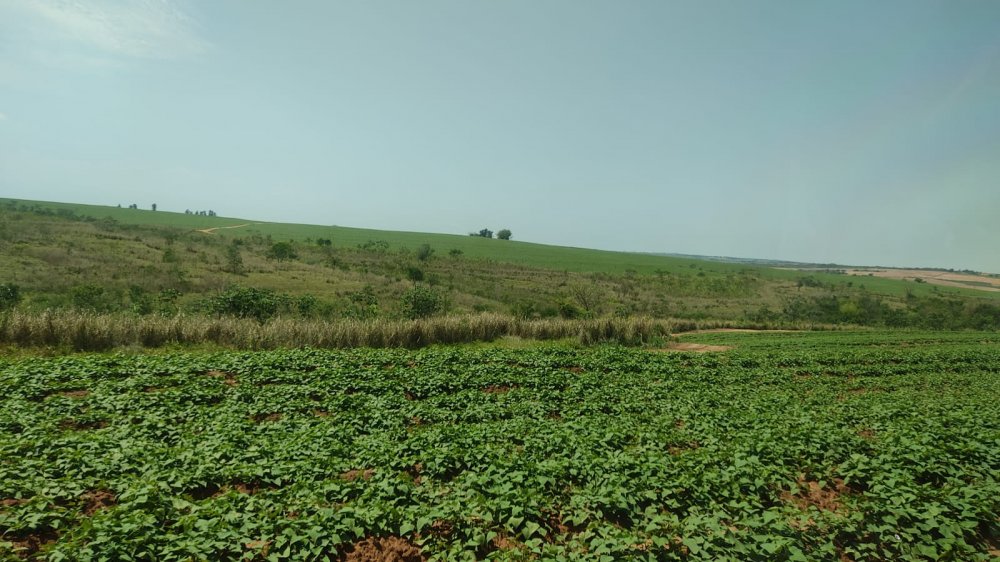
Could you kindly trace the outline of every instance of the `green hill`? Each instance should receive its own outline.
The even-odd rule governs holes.
[[[111,312],[151,308],[141,303],[167,299],[162,311],[210,312],[210,300],[238,286],[264,289],[285,297],[285,311],[332,318],[370,313],[394,318],[407,315],[414,291],[432,292],[442,303],[432,312],[512,312],[524,316],[632,316],[759,322],[816,322],[960,327],[956,322],[995,302],[1000,295],[972,289],[939,287],[914,282],[636,253],[605,251],[467,236],[264,222],[250,219],[64,203],[0,199],[0,282],[17,286],[19,307],[31,309],[82,307]],[[275,244],[283,244],[296,257],[286,260],[274,254]],[[290,304],[297,298],[313,302],[299,310]]]

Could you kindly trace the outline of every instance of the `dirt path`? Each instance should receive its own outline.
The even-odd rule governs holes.
[[[754,329],[732,328],[718,328],[712,329],[696,330],[684,332],[679,332],[672,335],[677,336],[717,333],[788,333],[797,332],[801,330],[773,329]]]
[[[672,342],[662,348],[651,350],[661,352],[687,352],[702,353],[727,351],[734,348],[732,346],[712,345],[692,343]]]
[[[240,228],[260,223],[246,223],[240,225],[228,226],[216,227],[204,229],[196,229],[196,231],[206,234],[213,234],[216,230],[225,229],[231,229]]]

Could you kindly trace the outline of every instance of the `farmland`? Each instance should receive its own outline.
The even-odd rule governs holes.
[[[95,206],[0,200],[0,344],[25,342],[4,335],[20,318],[69,327],[53,339],[78,341],[91,316],[100,314],[103,325],[120,326],[137,322],[166,324],[177,318],[252,317],[257,320],[281,320],[285,325],[370,320],[384,323],[428,317],[466,317],[484,313],[511,316],[509,320],[633,318],[793,328],[836,325],[952,329],[1000,329],[1000,292],[816,271],[793,271],[753,265],[551,246],[462,235],[406,233],[305,225],[284,225],[247,220]],[[97,342],[83,342],[74,349],[102,349]],[[281,340],[292,340],[297,330],[288,330]]]
[[[0,552],[15,560],[370,560],[391,550],[399,560],[985,560],[996,554],[1000,498],[1000,336],[992,332],[869,332],[717,334],[684,335],[682,341],[733,347],[722,353],[695,354],[613,346],[581,347],[547,344],[517,349],[485,345],[376,350],[372,349],[140,354],[92,354],[0,360]]]

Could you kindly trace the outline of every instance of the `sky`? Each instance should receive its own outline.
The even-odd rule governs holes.
[[[839,0],[835,2],[704,0],[303,1],[281,2],[154,0],[0,0],[0,197],[201,211],[249,219],[447,233],[509,228],[516,240],[603,249],[734,256],[848,264],[956,268],[1000,273],[1000,4],[994,0]]]

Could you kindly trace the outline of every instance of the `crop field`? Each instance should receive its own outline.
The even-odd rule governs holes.
[[[729,351],[699,354],[618,347],[436,347],[419,350],[302,350],[151,355],[103,354],[0,360],[0,558],[62,560],[989,560],[1000,546],[1000,335],[993,333],[840,332],[836,333],[692,334],[680,340],[732,347]]]

